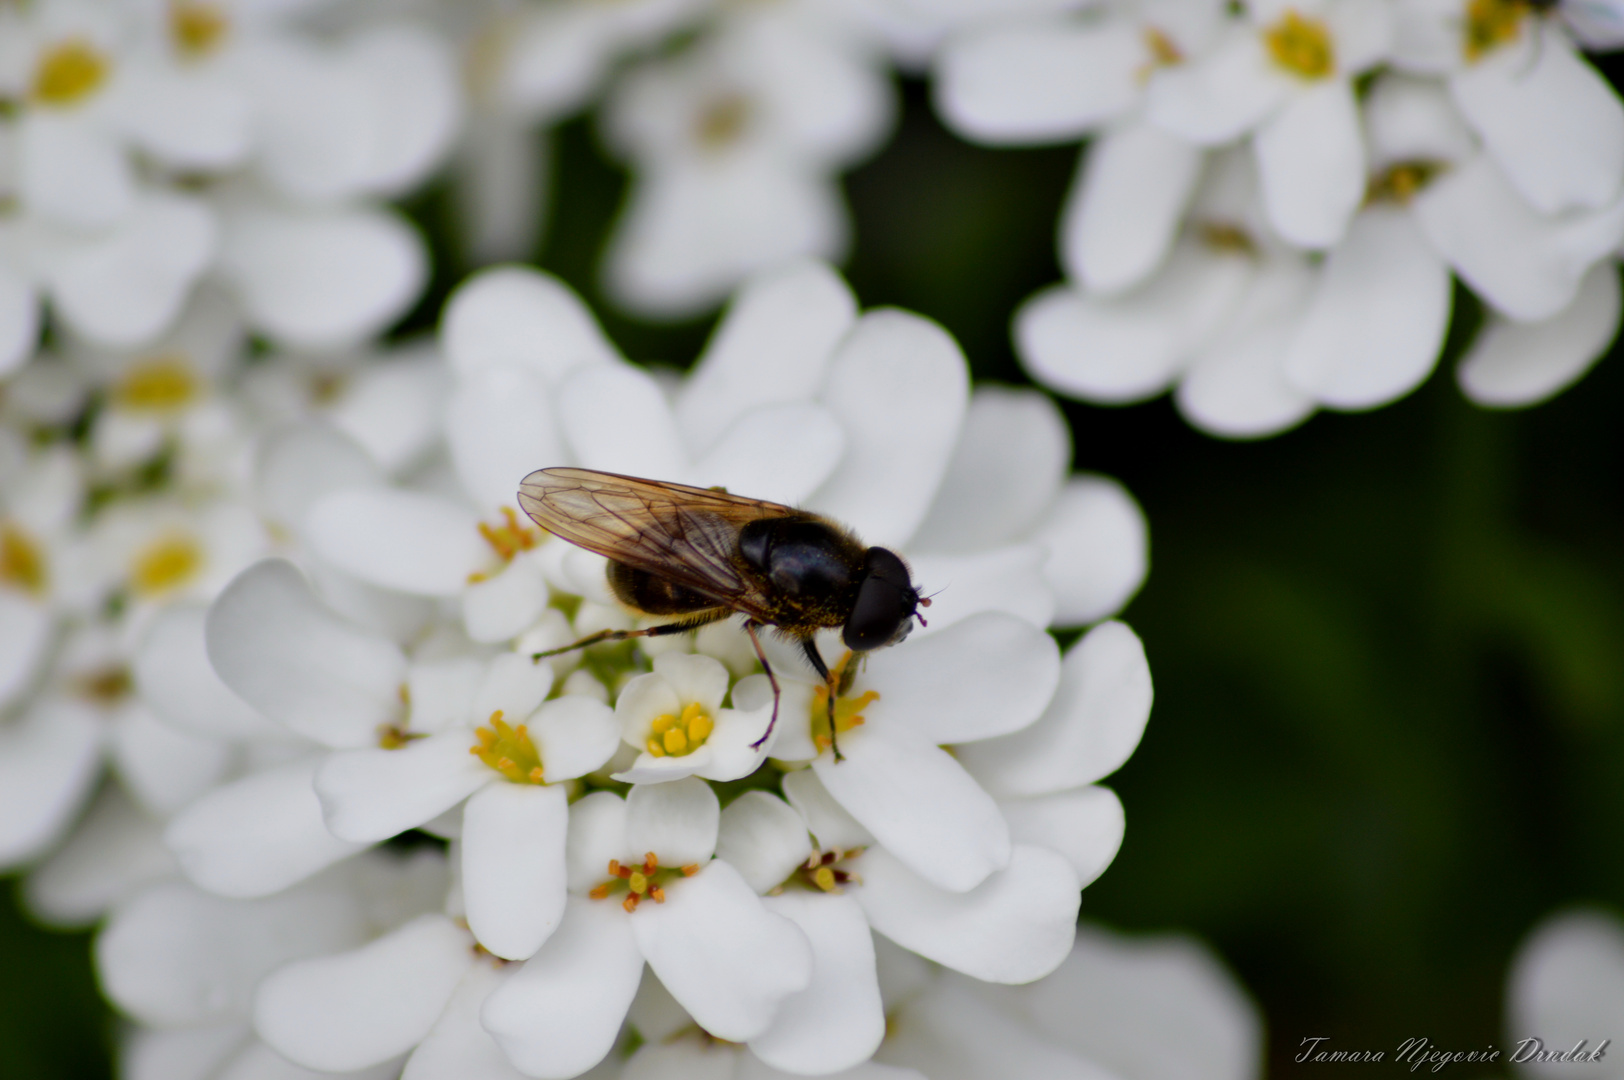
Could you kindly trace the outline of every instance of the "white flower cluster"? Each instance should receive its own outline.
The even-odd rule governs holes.
[[[751,279],[688,377],[665,379],[621,359],[583,303],[552,277],[512,267],[476,275],[448,303],[438,344],[379,354],[245,356],[241,309],[217,287],[200,290],[156,353],[70,345],[27,366],[4,403],[8,437],[0,591],[8,709],[0,740],[0,858],[36,863],[26,892],[41,917],[70,925],[108,916],[96,952],[106,994],[138,1024],[126,1047],[126,1073],[139,1077],[285,1075],[290,1068],[384,1076],[578,1076],[636,1040],[691,1032],[747,1047],[751,1068],[825,1075],[867,1065],[887,1031],[876,950],[893,949],[991,983],[1028,983],[1056,969],[1072,950],[1080,889],[1108,866],[1122,838],[1122,805],[1099,783],[1133,752],[1150,710],[1150,676],[1134,633],[1109,617],[1137,591],[1147,567],[1143,516],[1115,482],[1070,472],[1070,437],[1054,405],[1036,393],[971,387],[958,346],[935,324],[898,310],[864,312],[827,265],[802,261]],[[843,682],[836,702],[783,642],[767,642],[782,688],[779,721],[764,743],[773,696],[737,623],[533,661],[532,654],[632,621],[607,593],[604,559],[547,536],[516,511],[517,482],[537,465],[566,463],[712,486],[819,510],[904,553],[933,597],[928,628],[861,663],[820,641]],[[1046,627],[1096,624],[1062,656]],[[120,782],[97,788],[104,758]]]
[[[1218,435],[1255,438],[1290,428],[1321,407],[1356,411],[1383,405],[1415,388],[1435,366],[1451,318],[1453,274],[1483,302],[1488,316],[1457,371],[1464,392],[1482,405],[1513,406],[1541,401],[1577,380],[1616,336],[1621,311],[1617,256],[1624,233],[1624,103],[1577,50],[1624,46],[1624,6],[1599,0],[1548,5],[1501,0],[1127,0],[1098,4],[1030,3],[979,12],[942,44],[933,68],[938,109],[950,125],[971,139],[1000,145],[1092,138],[1060,224],[1060,254],[1069,280],[1032,298],[1015,317],[1017,347],[1034,378],[1069,395],[1106,403],[1138,401],[1174,386],[1177,405],[1193,424]]]
[[[1548,917],[1532,929],[1514,957],[1507,985],[1505,1042],[1501,1061],[1517,1065],[1519,1075],[1543,1080],[1562,1075],[1602,1080],[1624,1076],[1615,1034],[1624,1020],[1624,924],[1613,911],[1577,909]]]

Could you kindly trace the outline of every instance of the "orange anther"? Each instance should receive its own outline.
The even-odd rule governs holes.
[[[630,913],[635,912],[640,898],[639,894],[629,894],[622,902],[623,909]]]
[[[649,891],[649,895],[658,903],[665,903],[665,896],[662,888],[658,886],[652,886]]]
[[[593,899],[600,900],[606,898],[610,887],[605,883],[595,887],[590,891],[589,896]]]
[[[698,864],[687,864],[680,868],[683,875],[689,877],[693,876],[699,872],[700,868]]]
[[[608,873],[612,876],[620,876],[620,865],[618,860],[612,858],[608,862]]]
[[[645,853],[644,867],[644,871],[651,874],[659,867],[655,853],[651,852]]]

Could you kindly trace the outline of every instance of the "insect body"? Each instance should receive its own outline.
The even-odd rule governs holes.
[[[621,602],[643,613],[673,620],[640,630],[599,632],[566,647],[536,654],[537,659],[599,642],[685,632],[739,612],[774,692],[774,707],[767,731],[754,745],[760,747],[776,725],[780,689],[756,635],[766,625],[800,642],[804,656],[829,686],[830,734],[834,739],[834,704],[839,687],[813,642],[819,629],[840,628],[847,648],[860,653],[902,641],[919,609],[931,603],[913,587],[907,565],[889,549],[865,546],[847,529],[826,517],[774,503],[739,497],[720,491],[575,468],[546,468],[526,476],[517,495],[521,506],[538,525],[563,539],[609,558],[609,587]]]

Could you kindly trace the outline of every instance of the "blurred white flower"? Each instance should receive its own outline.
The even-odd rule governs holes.
[[[1523,1062],[1516,1067],[1521,1075],[1547,1080],[1560,1075],[1599,1080],[1624,1076],[1613,1041],[1624,1020],[1624,925],[1614,914],[1598,910],[1579,910],[1546,918],[1529,932],[1513,959],[1507,986],[1505,1060]],[[1603,1051],[1599,1061],[1538,1060],[1537,1054],[1562,1054],[1576,1050],[1588,1054]]]
[[[606,269],[608,287],[621,304],[639,313],[668,318],[692,316],[716,305],[747,276],[797,256],[840,257],[849,245],[849,225],[835,176],[873,151],[893,123],[894,95],[872,41],[836,8],[802,0],[775,0],[771,3],[724,8],[695,42],[675,56],[645,63],[628,73],[608,100],[604,127],[608,143],[632,164],[636,175],[627,205],[610,241]]]

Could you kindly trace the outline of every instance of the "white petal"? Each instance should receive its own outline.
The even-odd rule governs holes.
[[[1239,304],[1235,317],[1222,338],[1199,355],[1174,396],[1179,409],[1192,424],[1208,432],[1230,438],[1254,438],[1275,434],[1299,423],[1314,411],[1313,400],[1287,384],[1283,370],[1283,358],[1300,319],[1313,278],[1307,265],[1288,257],[1267,263]]]
[[[254,996],[254,1028],[267,1043],[297,1063],[327,1072],[350,1071],[383,1061],[409,1050],[428,1032],[473,960],[467,933],[444,915],[425,915],[355,951],[294,962],[266,977]]]
[[[323,497],[312,506],[306,520],[307,534],[316,551],[333,565],[369,583],[418,595],[451,596],[460,594],[470,574],[492,556],[479,532],[477,518],[464,507],[435,495],[380,487],[345,489]]]
[[[26,109],[17,129],[17,195],[29,210],[82,230],[111,227],[130,211],[135,199],[134,180],[128,161],[112,136],[79,113],[45,109]]]
[[[1521,321],[1538,321],[1555,315],[1570,303],[1585,272],[1601,258],[1613,251],[1624,237],[1624,197],[1605,210],[1548,217],[1536,213],[1512,188],[1502,171],[1484,154],[1438,178],[1416,196],[1412,206],[1427,238],[1471,288],[1505,316]]]
[[[302,535],[304,519],[310,507],[323,496],[343,488],[373,486],[383,482],[383,474],[367,452],[347,436],[327,426],[313,423],[292,426],[267,434],[256,454],[254,483],[258,505],[268,519],[291,534]]]
[[[364,366],[349,379],[340,399],[329,414],[334,425],[364,448],[372,459],[397,475],[420,462],[445,429],[446,399],[451,390],[451,378],[444,362],[433,349],[417,346],[387,355],[383,362]]]
[[[230,739],[262,739],[286,733],[246,704],[222,682],[209,661],[206,650],[205,629],[206,610],[198,606],[173,605],[160,612],[151,623],[132,661],[133,674],[141,696],[165,721],[196,736]]]
[[[1471,400],[1484,406],[1513,407],[1535,404],[1562,391],[1585,374],[1605,353],[1618,332],[1620,318],[1620,293],[1618,265],[1609,260],[1595,265],[1581,282],[1578,294],[1570,306],[1549,320],[1518,324],[1493,316],[1462,361],[1457,375],[1462,388]]]
[[[1101,135],[1088,148],[1063,212],[1060,239],[1062,264],[1071,279],[1104,296],[1119,293],[1145,280],[1166,259],[1200,175],[1205,153],[1196,145],[1136,118]]]
[[[144,807],[156,815],[167,816],[214,786],[233,762],[233,745],[221,739],[198,737],[164,724],[146,705],[134,701],[119,710],[109,731],[112,761],[121,779]]]
[[[554,680],[551,664],[534,661],[528,656],[517,653],[500,653],[492,658],[468,712],[476,723],[485,723],[499,710],[513,723],[517,723],[538,708],[551,690]]]
[[[763,406],[744,415],[721,435],[709,453],[692,467],[687,478],[698,486],[722,486],[729,491],[790,505],[801,503],[831,475],[842,457],[846,439],[842,427],[826,409],[812,401]],[[794,439],[783,438],[784,432],[795,432]]]
[[[225,897],[253,897],[270,895],[366,847],[336,838],[327,829],[312,783],[319,758],[310,758],[251,775],[215,789],[176,816],[165,831],[165,840],[192,881]]]
[[[32,352],[39,339],[39,299],[33,286],[9,267],[0,265],[0,374],[10,374],[22,365]]]
[[[1077,1056],[1036,1034],[1015,1009],[999,1008],[986,989],[950,974],[940,977],[933,988],[905,1004],[882,1052],[889,1060],[905,1061],[944,1080],[1002,1074],[1004,1070],[1016,1070],[1019,1075],[1064,1078],[1068,1080],[1118,1080],[1123,1074]],[[1207,1075],[1199,1068],[1195,1075]]]
[[[1010,848],[1008,829],[994,803],[952,756],[911,730],[895,725],[855,730],[841,741],[846,760],[836,763],[827,753],[812,765],[817,775],[836,801],[900,859],[941,888],[962,892],[972,888],[1008,863]]]
[[[65,701],[47,698],[29,709],[22,718],[0,731],[0,865],[13,865],[35,856],[54,841],[84,801],[100,770],[101,730],[94,713],[87,708]]]
[[[334,746],[372,745],[379,726],[394,720],[406,671],[404,656],[390,641],[347,624],[323,607],[297,569],[284,560],[265,560],[239,575],[214,603],[205,625],[209,658],[222,680],[243,700],[267,716],[306,736]]]
[[[1579,910],[1544,919],[1518,948],[1508,982],[1507,1025],[1518,1040],[1537,1034],[1548,1050],[1568,1050],[1582,1039],[1591,1041],[1590,1051],[1619,1024],[1624,998],[1624,932],[1615,916],[1598,910]],[[1527,1072],[1545,1079],[1568,1070],[1606,1074],[1591,1067],[1569,1063],[1553,1063]]]
[[[614,901],[595,901],[571,895],[561,925],[539,952],[488,997],[481,1012],[482,1022],[513,1063],[528,1076],[566,1080],[597,1064],[611,1049],[639,983],[644,964],[627,915]]]
[[[856,303],[847,284],[825,262],[799,261],[747,280],[735,296],[714,335],[678,395],[675,412],[689,446],[704,454],[739,418],[759,406],[810,400],[822,385],[833,350],[856,320]]]
[[[612,792],[598,791],[587,795],[572,806],[566,843],[568,887],[573,893],[584,894],[607,879],[607,864],[611,858],[623,862],[633,861],[634,856],[626,840],[627,809],[625,800]]]
[[[1268,219],[1282,238],[1300,247],[1323,248],[1338,243],[1365,195],[1366,167],[1358,111],[1351,83],[1333,78],[1299,95],[1260,128],[1253,141]]]
[[[1382,405],[1416,388],[1434,368],[1449,320],[1452,285],[1449,269],[1423,238],[1411,214],[1396,208],[1374,207],[1358,215],[1343,242],[1330,252],[1284,362],[1286,377],[1297,387],[1331,408],[1360,409]]]
[[[962,354],[953,339],[935,323],[899,310],[881,310],[864,315],[836,353],[823,400],[845,427],[848,448],[840,466],[810,501],[810,506],[855,527],[868,544],[899,545],[918,528],[943,477],[968,405],[968,371]],[[897,402],[907,402],[907,408],[898,412]]]
[[[46,657],[56,624],[50,607],[23,593],[11,588],[0,588],[0,705],[8,704],[29,689]]]
[[[373,112],[369,160],[364,183],[369,191],[400,195],[422,180],[445,153],[458,132],[461,108],[457,65],[448,42],[425,27],[386,24],[370,26],[348,44],[347,64],[363,73],[370,84]]]
[[[1116,481],[1104,476],[1083,474],[1070,479],[1047,514],[1030,535],[1031,542],[1044,546],[1049,554],[1042,571],[1057,603],[1052,623],[1061,626],[1084,625],[1116,613],[1136,594],[1148,571],[1148,543],[1146,518],[1134,498]]]
[[[120,118],[130,137],[165,165],[182,171],[219,172],[239,166],[252,147],[252,119],[250,103],[222,64],[176,65],[138,61],[124,67],[119,90],[125,105]]]
[[[51,926],[85,928],[103,917],[111,906],[149,884],[176,876],[179,870],[174,858],[162,842],[162,826],[133,804],[117,784],[105,785],[67,842],[26,878],[26,895],[30,912]]]
[[[1265,55],[1259,32],[1242,22],[1232,26],[1224,37],[1203,57],[1159,71],[1146,90],[1146,114],[1151,121],[1177,135],[1203,146],[1230,142],[1262,121],[1291,94],[1291,76],[1274,68]]]
[[[806,936],[812,952],[812,976],[809,986],[785,999],[770,1027],[749,1041],[750,1049],[766,1063],[799,1074],[824,1074],[850,1068],[869,1059],[882,1041],[886,1024],[875,968],[873,940],[863,909],[851,896],[819,895],[794,889],[763,900],[765,908],[794,922]]]
[[[544,703],[528,722],[531,736],[540,751],[547,780],[550,784],[584,775],[604,767],[621,743],[621,731],[608,704],[574,693],[561,698]]]
[[[439,1018],[412,1053],[399,1080],[522,1080],[523,1075],[510,1063],[493,1038],[480,1024],[480,1012],[488,995],[505,981],[503,971],[483,963],[476,963],[469,967]]]
[[[521,556],[496,575],[469,585],[462,591],[464,627],[472,641],[483,643],[499,643],[514,637],[533,626],[546,607],[550,593],[539,564],[533,559]]]
[[[510,365],[531,369],[549,384],[579,365],[617,360],[618,355],[585,305],[569,287],[550,275],[522,267],[499,267],[485,270],[462,283],[448,300],[440,329],[440,342],[453,368],[464,377],[486,368]]]
[[[427,269],[423,239],[404,219],[389,211],[367,207],[298,212],[260,207],[239,209],[227,217],[221,265],[236,286],[248,319],[281,344],[300,349],[330,349],[353,344],[381,331],[407,309],[426,283]]]
[[[957,752],[974,777],[998,795],[1042,795],[1094,782],[1119,768],[1137,745],[1149,715],[1152,695],[1150,675],[1140,641],[1126,625],[1109,621],[1093,629],[1067,653],[1063,661],[1060,684],[1047,710],[1034,724],[1010,736],[961,748]]]
[[[251,1040],[247,1046],[221,1069],[211,1080],[322,1080],[334,1074],[307,1069],[294,1063],[259,1040]],[[346,1080],[397,1080],[401,1061],[396,1057],[368,1068],[345,1073]]]
[[[781,884],[811,855],[813,850],[806,826],[797,810],[776,796],[764,791],[746,791],[721,811],[716,857],[730,863],[756,892],[763,894]]]
[[[1397,163],[1422,160],[1453,164],[1467,160],[1476,150],[1475,140],[1450,98],[1446,85],[1438,80],[1388,73],[1377,78],[1362,105],[1373,173]]]
[[[665,887],[666,902],[642,904],[629,920],[640,950],[657,976],[704,1030],[729,1041],[745,1041],[767,1029],[782,999],[810,984],[812,961],[806,938],[794,923],[765,909],[756,894],[731,865],[714,860],[695,876],[673,881]],[[677,786],[661,785],[656,790]]]
[[[874,837],[831,796],[812,769],[802,769],[785,774],[781,782],[784,795],[801,816],[820,850],[847,850],[869,846],[875,842]]]
[[[1049,555],[1044,548],[1031,544],[1015,544],[966,555],[922,555],[910,560],[915,583],[933,601],[926,615],[929,625],[916,631],[922,640],[975,615],[991,612],[1003,612],[1036,626],[1049,626],[1055,613],[1055,598],[1042,572]]]
[[[119,1074],[127,1080],[215,1080],[220,1066],[251,1036],[246,1024],[231,1023],[219,1026],[168,1030],[140,1028],[132,1032],[120,1048]]]
[[[177,317],[188,292],[215,252],[217,227],[212,212],[197,199],[168,193],[144,195],[128,215],[112,231],[73,243],[54,255],[43,269],[56,311],[78,332],[98,344],[125,348],[154,337]]]
[[[984,981],[1023,984],[1046,975],[1062,962],[1072,946],[1080,894],[1076,875],[1065,857],[1044,848],[1016,845],[1007,867],[968,892],[947,892],[921,878],[883,847],[866,852],[859,864],[864,883],[854,892],[875,930],[913,952]]]
[[[1077,875],[1081,886],[1086,887],[1108,867],[1119,850],[1125,830],[1125,815],[1120,801],[1110,789],[1094,785],[1029,799],[1000,799],[999,806],[1009,824],[1013,841],[1017,844],[1048,848],[1065,857]]]
[[[511,961],[532,956],[557,926],[563,914],[565,898],[565,843],[569,810],[564,786],[494,783],[470,797],[464,811],[462,866],[468,926],[480,944],[497,956]]]
[[[1061,285],[1034,294],[1018,311],[1014,325],[1018,351],[1025,369],[1039,382],[1066,395],[1104,403],[1129,403],[1158,395],[1231,314],[1255,274],[1253,260],[1239,253],[1217,251],[1203,243],[1177,244],[1160,272],[1127,294],[1110,297],[1088,295]]]
[[[938,54],[933,85],[938,113],[958,132],[981,142],[1019,144],[1073,139],[1131,108],[1139,96],[1140,73],[1148,57],[1137,27],[1127,18],[1091,25],[1049,20],[1010,25],[965,35]]]
[[[338,752],[328,757],[313,780],[328,825],[334,836],[359,843],[380,841],[429,821],[499,777],[469,750],[473,742],[466,728],[456,728],[441,734],[411,741],[397,749],[361,749]]]
[[[879,726],[902,723],[934,744],[960,743],[1015,732],[1035,721],[1054,693],[1060,678],[1060,655],[1053,638],[1033,624],[1001,612],[988,612],[973,616],[941,632],[897,648],[871,653],[853,692],[873,687],[881,696],[864,710],[869,722]]]
[[[255,986],[266,974],[289,961],[355,947],[365,936],[364,920],[356,896],[330,882],[310,884],[267,899],[246,902],[211,896],[185,883],[167,882],[151,887],[118,908],[96,941],[96,963],[103,991],[116,1005],[143,1023],[163,1027],[201,1025],[247,1017]]]
[[[1263,1055],[1262,1023],[1256,1007],[1213,951],[1193,939],[1171,936],[1130,938],[1083,925],[1071,956],[1048,978],[1010,992],[1023,1017],[1036,1033],[1093,1061],[1134,1064],[1146,1074],[1170,1078],[1194,1075],[1231,1078],[1257,1076]],[[1152,1069],[1145,1055],[1143,1040],[1170,1023],[1178,1024],[1180,1038],[1159,1043],[1157,1065]],[[1077,1023],[1077,1016],[1091,1016],[1089,1024]]]
[[[690,778],[667,783],[635,786],[626,799],[625,843],[632,852],[639,854],[653,852],[663,866],[672,867],[707,863],[714,853],[719,826],[720,806],[717,797],[710,787],[701,780]]]
[[[1543,20],[1531,19],[1522,23],[1537,37],[1522,48],[1503,49],[1454,75],[1449,84],[1454,100],[1518,192],[1538,211],[1549,214],[1571,209],[1599,209],[1614,201],[1624,180],[1624,105],[1608,82],[1576,52],[1563,33],[1548,28]]]
[[[567,378],[559,392],[559,410],[564,431],[579,463],[591,468],[637,476],[659,478],[686,471],[687,456],[667,402],[658,384],[645,372],[623,364],[604,364],[586,368]]]
[[[1071,437],[1063,415],[1050,398],[1036,391],[988,386],[977,389],[971,397],[962,432],[932,506],[909,546],[914,551],[977,552],[1019,535],[1045,512],[1064,482],[1071,458]]]
[[[446,433],[460,480],[484,513],[515,505],[520,480],[534,469],[565,462],[562,437],[554,418],[553,400],[541,375],[514,365],[484,367],[462,377],[449,405]]]

